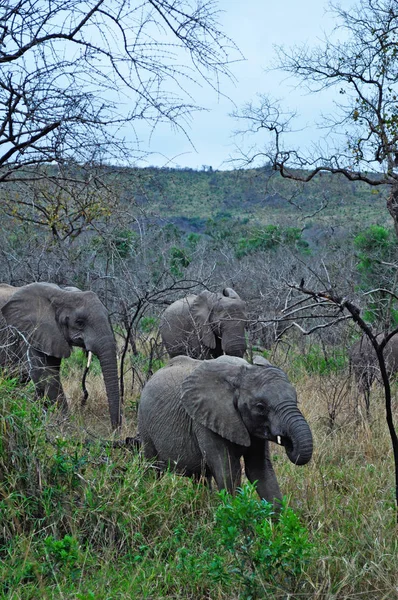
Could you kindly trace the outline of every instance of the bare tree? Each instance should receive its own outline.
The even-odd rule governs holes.
[[[395,427],[392,409],[392,398],[390,382],[388,371],[388,358],[385,354],[386,346],[393,336],[398,332],[398,327],[382,336],[377,336],[362,317],[358,306],[352,302],[349,295],[342,295],[337,293],[328,280],[326,287],[319,289],[319,285],[323,283],[321,278],[315,278],[309,286],[302,277],[300,283],[290,283],[289,287],[298,293],[284,311],[287,317],[294,318],[293,324],[305,335],[309,335],[320,329],[329,327],[350,319],[358,326],[373,348],[376,355],[384,391],[386,418],[392,445],[394,463],[395,483],[395,495],[398,521],[398,438]],[[321,322],[317,321],[314,325],[306,328],[300,324],[300,320],[309,315],[313,318],[320,314]]]
[[[398,113],[397,108],[398,86],[398,55],[397,51],[398,7],[395,0],[359,0],[357,4],[347,10],[341,5],[330,3],[330,7],[337,20],[336,29],[330,37],[326,37],[318,47],[310,48],[306,45],[289,50],[278,48],[278,67],[292,76],[310,93],[317,93],[331,89],[336,91],[335,112],[324,117],[321,124],[327,131],[327,142],[317,144],[311,153],[305,155],[298,149],[291,147],[285,142],[295,123],[295,114],[286,111],[280,103],[265,95],[260,95],[257,102],[250,102],[234,116],[248,123],[244,131],[252,134],[267,133],[266,145],[251,150],[244,158],[245,162],[252,163],[259,160],[276,170],[284,177],[298,181],[308,182],[323,172],[342,175],[351,181],[362,181],[374,186],[390,185],[390,194],[387,201],[387,207],[393,219],[395,230],[398,236]]]
[[[231,54],[236,57],[236,47],[221,31],[217,21],[216,3],[212,0],[201,2],[194,0],[144,0],[132,2],[125,0],[11,0],[0,4],[0,181],[37,175],[34,165],[72,160],[82,165],[88,161],[112,160],[124,152],[123,158],[132,156],[133,148],[126,154],[123,125],[128,121],[133,126],[139,120],[145,120],[151,127],[162,121],[184,129],[191,111],[197,107],[187,87],[200,78],[219,92],[219,76],[230,74],[228,66]]]

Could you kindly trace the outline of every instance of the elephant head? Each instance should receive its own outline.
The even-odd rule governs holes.
[[[242,358],[246,350],[245,329],[247,320],[246,313],[246,304],[232,288],[225,288],[222,294],[204,291],[197,295],[191,305],[191,309],[196,328],[202,335],[202,344],[212,350],[211,354],[216,357],[225,354]]]
[[[283,446],[290,461],[297,465],[304,465],[311,459],[313,447],[311,430],[297,405],[297,398],[295,390],[282,370],[271,365],[266,361],[252,365],[240,358],[224,356],[215,360],[204,361],[182,383],[182,404],[193,420],[234,444],[246,447],[251,445],[253,438],[271,441]]]
[[[72,346],[78,346],[98,356],[104,377],[112,426],[116,428],[121,425],[121,409],[119,393],[115,338],[111,327],[107,310],[93,291],[84,292],[72,287],[63,289],[51,283],[32,283],[17,289],[1,310],[7,324],[19,334],[29,346],[49,357],[59,359],[70,357]]]

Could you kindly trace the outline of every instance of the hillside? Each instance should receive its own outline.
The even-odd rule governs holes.
[[[181,217],[187,220],[197,218],[207,219],[227,214],[233,217],[249,217],[265,224],[269,223],[274,217],[283,215],[288,219],[296,221],[305,219],[311,211],[319,209],[322,205],[326,206],[322,213],[322,218],[331,219],[333,216],[337,223],[344,223],[348,214],[359,222],[365,219],[382,219],[385,206],[386,189],[372,187],[360,182],[349,182],[341,176],[322,174],[309,184],[303,185],[283,178],[267,169],[219,171],[196,171],[189,169],[167,169],[147,168],[122,170],[125,182],[130,185],[131,197],[139,206],[168,213],[172,217]],[[118,177],[122,173],[118,169]]]
[[[123,198],[126,203],[135,203],[143,214],[157,222],[170,222],[183,232],[206,233],[210,221],[243,224],[250,227],[277,224],[286,227],[297,227],[303,230],[303,237],[310,243],[326,242],[332,234],[340,238],[345,238],[372,224],[389,225],[389,217],[385,205],[387,188],[373,188],[361,182],[350,182],[341,176],[321,174],[312,182],[305,185],[285,179],[268,169],[217,171],[211,169],[200,171],[189,169],[161,169],[151,167],[142,169],[122,169],[112,170],[111,178],[117,178],[124,188]]]

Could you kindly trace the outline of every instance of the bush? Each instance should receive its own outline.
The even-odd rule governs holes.
[[[72,373],[77,370],[83,373],[86,367],[87,363],[87,353],[83,349],[79,348],[74,348],[71,354],[67,359],[63,359],[61,363],[61,377],[66,377]],[[93,354],[90,366],[90,372],[95,375],[100,375],[102,372],[101,366],[98,357]]]
[[[346,367],[348,363],[348,358],[344,349],[340,348],[335,348],[327,354],[324,351],[319,345],[313,344],[306,354],[300,354],[295,356],[292,361],[292,367],[299,371],[304,370],[310,374],[327,375],[333,373],[341,373]]]
[[[263,228],[250,231],[246,236],[239,238],[236,247],[236,254],[237,258],[241,258],[247,255],[260,251],[274,250],[278,247],[285,245],[294,247],[298,250],[304,253],[309,253],[309,248],[308,243],[301,238],[301,229],[292,227],[283,228],[278,225],[268,225]]]
[[[385,251],[391,243],[391,232],[383,227],[376,225],[372,225],[365,230],[357,235],[354,239],[354,247],[359,250],[364,252]]]
[[[282,506],[280,519],[275,521],[272,505],[259,501],[253,486],[244,486],[234,498],[225,493],[211,495],[205,486],[196,484],[189,479],[167,472],[161,478],[136,455],[126,450],[90,445],[47,432],[47,417],[39,402],[32,402],[30,396],[7,382],[0,382],[1,421],[0,468],[3,477],[0,507],[0,578],[4,595],[22,600],[36,598],[39,590],[42,597],[83,599],[108,597],[110,588],[114,597],[199,598],[263,597],[263,585],[270,589],[274,583],[287,589],[294,586],[310,551],[307,535],[290,508]]]
[[[146,334],[149,334],[156,330],[159,326],[159,321],[160,320],[155,317],[142,317],[139,322],[139,325],[140,331]]]
[[[249,599],[263,597],[262,590],[266,587],[275,586],[275,588],[290,589],[295,578],[301,574],[311,555],[312,545],[309,541],[307,530],[301,525],[297,516],[284,500],[279,516],[276,520],[273,504],[258,499],[254,485],[246,484],[233,498],[224,491],[220,493],[222,503],[216,511],[216,523],[215,532],[219,537],[219,543],[232,555],[226,572],[239,578],[243,585],[242,598]]]
[[[183,277],[183,269],[185,269],[190,265],[191,259],[183,249],[173,246],[170,250],[170,271],[173,276],[177,278]]]

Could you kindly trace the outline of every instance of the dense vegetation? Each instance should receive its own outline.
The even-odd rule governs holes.
[[[0,504],[1,524],[0,541],[2,594],[9,599],[46,598],[273,598],[395,598],[398,550],[396,539],[391,454],[379,387],[372,390],[370,421],[349,372],[347,349],[359,332],[346,320],[303,337],[297,325],[304,329],[324,321],[313,310],[280,323],[283,309],[301,302],[300,295],[290,284],[301,280],[337,290],[357,303],[369,324],[397,322],[395,302],[383,295],[383,285],[394,290],[396,239],[385,217],[383,192],[373,194],[365,186],[323,176],[304,189],[272,175],[268,170],[215,172],[208,168],[202,171],[155,169],[106,171],[107,187],[85,194],[85,214],[81,209],[82,188],[57,190],[53,183],[25,184],[2,191],[1,279],[16,286],[35,280],[77,285],[97,292],[110,311],[118,342],[124,389],[125,420],[122,438],[136,433],[136,411],[142,385],[166,360],[158,335],[158,317],[167,304],[188,292],[232,286],[249,304],[248,357],[259,352],[286,370],[297,389],[301,407],[314,433],[315,449],[311,464],[299,469],[290,464],[279,448],[272,449],[277,475],[286,500],[281,519],[277,523],[248,486],[233,499],[170,473],[158,478],[154,469],[130,450],[110,447],[102,441],[109,436],[107,405],[98,362],[94,362],[88,382],[88,406],[81,408],[81,378],[85,357],[79,350],[63,363],[62,377],[72,408],[72,419],[61,422],[56,412],[45,413],[33,397],[33,390],[3,376],[0,389],[1,416],[0,470],[2,478]],[[293,324],[276,345],[274,336]],[[35,202],[18,203],[22,196]]]
[[[127,180],[129,192],[126,196],[152,211],[165,215],[183,229],[193,231],[205,231],[208,220],[231,220],[239,222],[245,220],[253,224],[266,225],[279,223],[284,225],[310,228],[316,224],[347,230],[347,219],[352,220],[351,226],[363,227],[369,221],[385,222],[384,209],[387,189],[373,189],[361,182],[349,182],[341,176],[322,174],[307,185],[283,179],[268,168],[221,171],[206,167],[201,171],[186,169],[153,168],[120,170],[119,175]],[[322,207],[322,211],[311,217],[311,213],[318,211]]]
[[[76,415],[67,422],[60,422],[55,413],[44,413],[40,404],[33,401],[31,385],[25,388],[4,379],[0,386],[2,439],[0,448],[1,490],[1,576],[3,597],[13,599],[44,598],[182,598],[313,598],[395,598],[398,553],[389,447],[379,393],[375,390],[371,424],[366,421],[338,356],[332,356],[325,371],[323,355],[314,351],[311,360],[301,361],[301,354],[294,354],[284,365],[297,388],[304,413],[311,424],[315,440],[314,458],[307,467],[294,467],[279,448],[272,446],[272,457],[286,501],[280,521],[273,521],[268,507],[246,486],[234,499],[170,473],[158,478],[154,470],[128,449],[106,447],[98,437],[87,440],[87,427],[92,434],[103,408],[93,396],[82,421],[79,393],[72,388],[77,377],[71,364],[67,385]],[[126,429],[134,430],[135,408],[132,403],[126,414]],[[90,390],[97,384],[98,375],[92,375]],[[334,409],[333,428],[329,418]],[[283,364],[283,354],[275,358]]]
[[[358,335],[358,324],[375,343],[375,333],[398,325],[397,237],[398,233],[396,6],[392,0],[360,0],[349,9],[332,6],[337,28],[316,47],[280,48],[277,65],[315,92],[337,87],[337,111],[324,119],[332,134],[325,144],[313,145],[310,157],[291,147],[284,136],[294,129],[294,116],[263,93],[237,113],[245,130],[259,140],[240,164],[251,165],[269,163],[261,169],[215,170],[103,168],[102,157],[133,161],[139,148],[125,145],[128,122],[171,122],[178,130],[194,108],[192,90],[184,85],[200,81],[222,92],[222,81],[238,51],[219,26],[214,2],[200,3],[196,10],[189,2],[145,1],[135,8],[126,2],[6,2],[3,10],[1,111],[0,280],[16,285],[34,281],[48,281],[95,290],[109,310],[117,339],[125,419],[121,438],[134,435],[140,392],[148,377],[167,360],[158,337],[159,315],[166,306],[186,293],[232,286],[248,304],[248,359],[258,352],[287,371],[314,435],[315,449],[310,464],[300,469],[289,463],[279,447],[272,448],[272,457],[285,498],[279,518],[245,483],[234,498],[168,472],[160,476],[155,467],[118,440],[110,441],[106,402],[99,364],[95,360],[88,377],[89,403],[82,405],[81,377],[86,356],[76,351],[61,367],[72,414],[66,419],[33,398],[33,388],[0,373],[0,595],[13,600],[36,598],[125,598],[300,599],[397,598],[398,553],[391,442],[394,450],[396,493],[398,489],[398,441],[391,425],[397,410],[397,389],[383,370],[385,408],[380,388],[374,384],[367,409],[351,377],[347,349]],[[109,88],[130,99],[127,113],[107,100]],[[176,83],[182,98],[169,91],[168,82]],[[150,33],[154,26],[162,33],[155,41]],[[333,36],[344,28],[343,42]],[[382,366],[381,347],[374,343]],[[391,436],[386,432],[385,411]]]

